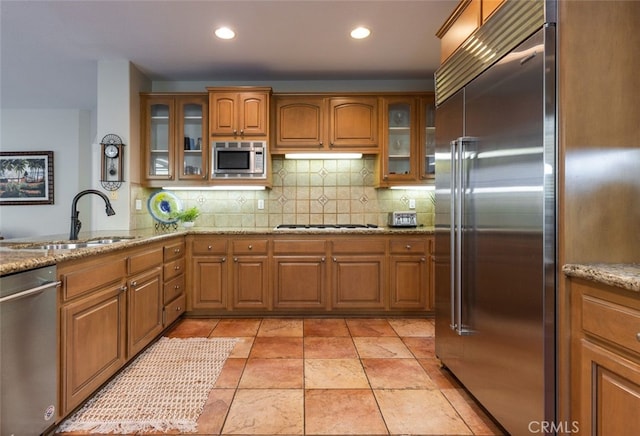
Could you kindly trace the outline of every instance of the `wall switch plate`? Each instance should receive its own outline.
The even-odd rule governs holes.
[[[135,202],[135,209],[138,210],[142,210],[142,201],[140,199],[136,199]]]
[[[409,199],[409,209],[415,209],[416,207],[416,203],[415,199]]]
[[[258,210],[263,210],[264,208],[264,199],[258,199],[257,206]]]

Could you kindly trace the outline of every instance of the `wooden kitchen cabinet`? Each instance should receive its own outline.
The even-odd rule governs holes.
[[[184,238],[179,238],[175,241],[170,241],[163,246],[163,317],[163,327],[167,327],[186,311],[185,281],[186,264],[185,257],[185,243]]]
[[[207,88],[209,95],[209,107],[210,113],[209,128],[211,136],[239,138],[245,137],[268,136],[269,118],[269,109],[271,88],[246,87],[248,88]]]
[[[371,238],[355,239],[332,241],[331,273],[332,279],[332,307],[346,309],[383,309],[387,307],[386,300],[386,243],[384,239]]]
[[[270,308],[269,293],[268,239],[241,239],[232,241],[233,262],[231,264],[231,295],[232,309],[266,309]]]
[[[387,95],[380,98],[381,114],[381,151],[378,161],[378,187],[387,187],[401,185],[418,185],[433,181],[435,174],[435,107],[433,93],[425,94]]]
[[[127,310],[126,264],[123,257],[106,256],[98,258],[65,262],[58,265],[58,277],[62,282],[62,288],[60,306],[60,375],[60,412],[62,416],[66,415],[81,403],[126,363],[126,330]]]
[[[227,309],[228,280],[227,253],[229,241],[223,237],[216,237],[195,235],[187,238],[189,246],[189,270],[191,274],[188,279],[190,294],[187,300],[187,310],[216,309]]]
[[[156,93],[141,93],[142,161],[143,183],[147,186],[157,187],[169,184],[181,184],[207,181],[209,167],[208,124],[208,102],[206,93],[186,93],[182,94]]]
[[[307,95],[282,95],[274,96],[274,113],[275,133],[271,153],[276,154],[291,152],[356,152],[375,154],[379,153],[378,134],[378,105],[376,96],[364,95],[338,96],[313,94]]]
[[[579,428],[580,434],[591,435],[610,435],[629,434],[630,429],[640,428],[640,341],[638,337],[640,330],[640,300],[636,292],[575,278],[570,280],[571,302],[571,368],[572,378],[571,419]]]
[[[134,251],[127,256],[128,274],[127,286],[129,290],[127,321],[128,319],[128,337],[127,357],[130,358],[134,356],[153,340],[163,330],[162,315],[163,306],[162,301],[163,283],[162,276],[163,246],[157,246]]]
[[[326,285],[327,281],[326,257],[327,243],[325,239],[304,240],[306,239],[280,240],[274,240],[272,269],[273,273],[273,303],[274,309],[294,309],[298,310],[317,309],[327,309]]]
[[[430,286],[431,282],[428,246],[429,241],[425,239],[393,238],[390,242],[390,256],[389,260],[390,280],[389,291],[390,295],[390,307],[396,309],[408,309],[433,310],[431,303]]]

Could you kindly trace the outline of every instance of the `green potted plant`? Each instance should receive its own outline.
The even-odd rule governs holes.
[[[200,213],[199,209],[195,206],[178,212],[174,216],[178,221],[182,222],[184,227],[193,227],[195,219],[199,217]]]

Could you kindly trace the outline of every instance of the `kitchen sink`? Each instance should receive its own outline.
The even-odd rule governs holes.
[[[79,242],[72,242],[50,243],[44,244],[22,245],[11,247],[18,249],[30,249],[53,250],[70,250],[86,248],[93,248],[134,239],[134,237],[116,237],[112,238],[102,238]]]

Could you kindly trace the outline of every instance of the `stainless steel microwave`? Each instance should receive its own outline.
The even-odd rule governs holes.
[[[213,141],[212,146],[212,177],[217,178],[266,178],[267,170],[267,146],[266,141]]]

